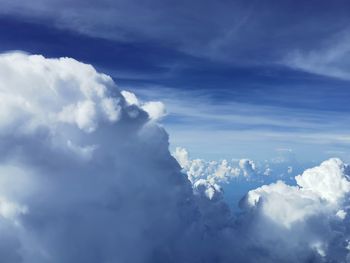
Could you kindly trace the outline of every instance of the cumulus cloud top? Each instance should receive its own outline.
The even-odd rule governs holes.
[[[290,227],[292,223],[305,220],[309,217],[327,210],[333,211],[335,215],[336,212],[343,203],[345,196],[349,194],[350,190],[350,183],[348,179],[348,166],[344,164],[341,160],[334,158],[323,162],[320,166],[308,169],[302,174],[295,177],[298,186],[290,186],[281,181],[270,185],[265,185],[248,193],[246,199],[246,204],[251,207],[259,207],[265,215],[273,220],[286,226]],[[341,218],[347,214],[343,211],[339,211],[337,215]]]
[[[41,126],[52,127],[61,123],[66,123],[75,124],[78,128],[87,132],[93,132],[97,127],[101,121],[115,122],[119,119],[121,106],[120,103],[120,96],[111,97],[111,88],[115,85],[109,76],[102,74],[98,74],[92,66],[80,63],[73,59],[68,58],[52,59],[47,59],[39,55],[33,55],[29,56],[23,53],[10,53],[1,55],[0,63],[2,83],[0,85],[0,94],[2,103],[1,110],[1,131],[8,130],[7,127],[16,126],[15,121],[21,122],[22,132],[29,132],[34,130]],[[25,115],[26,118],[18,120]]]
[[[347,262],[349,258],[349,233],[348,216],[350,184],[348,176],[349,172],[348,165],[336,158],[332,158],[311,169],[307,169],[304,173],[295,177],[297,185],[292,187],[281,181],[249,191],[240,204],[251,214],[254,223],[250,227],[255,227],[253,237],[261,242],[260,247],[271,251],[274,242],[280,242],[279,252],[275,252],[277,257],[284,257],[289,254],[290,258],[287,262],[305,262],[311,260],[317,262]],[[297,255],[290,255],[291,251],[295,251]],[[274,262],[270,258],[267,262]]]
[[[343,163],[340,159],[334,158],[328,160],[324,162],[318,167],[312,168],[307,170],[301,175],[296,176],[296,181],[299,186],[306,191],[310,191],[316,194],[321,198],[331,203],[336,203],[340,201],[350,190],[350,183],[348,177],[349,173],[349,169],[347,165]]]

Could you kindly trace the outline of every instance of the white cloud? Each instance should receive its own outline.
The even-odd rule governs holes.
[[[253,161],[248,159],[241,159],[239,162],[239,167],[242,169],[243,173],[244,176],[248,176],[254,174],[256,169],[255,165]]]
[[[0,108],[0,227],[2,234],[0,241],[0,255],[3,262],[117,262],[154,262],[159,255],[180,249],[181,237],[194,220],[192,216],[186,224],[186,209],[195,211],[194,198],[189,184],[168,152],[167,133],[148,118],[160,118],[159,104],[131,105],[130,100],[126,101],[109,76],[96,72],[93,67],[69,58],[49,59],[39,55],[29,55],[17,52],[0,55]],[[171,246],[169,240],[177,236]],[[185,254],[179,253],[180,262]],[[144,105],[151,115],[142,109]]]
[[[303,174],[296,176],[297,186],[291,186],[281,181],[269,185],[265,185],[249,192],[243,200],[241,204],[247,208],[250,212],[256,216],[253,225],[257,224],[270,230],[269,240],[274,240],[274,242],[284,242],[283,251],[292,249],[297,250],[301,248],[293,247],[292,243],[297,244],[301,244],[315,252],[320,257],[316,262],[330,261],[339,262],[343,262],[344,258],[349,258],[346,245],[349,236],[348,225],[346,221],[350,191],[349,171],[348,166],[338,159],[333,158],[323,162],[320,166],[305,170]],[[259,238],[261,242],[268,240],[256,232],[254,238]],[[342,232],[337,232],[342,228]]]
[[[139,100],[138,99],[134,93],[128,91],[122,90],[121,93],[125,99],[128,105],[134,105],[139,106],[140,104]]]
[[[215,184],[211,184],[211,183],[204,179],[200,179],[196,181],[193,186],[194,190],[194,193],[197,194],[205,196],[210,200],[223,198],[222,197],[222,190],[219,185]]]
[[[150,119],[154,121],[160,120],[162,118],[166,115],[166,110],[165,106],[162,102],[158,101],[140,102],[140,101],[136,96],[134,93],[127,91],[124,90],[120,92],[124,97],[128,105],[134,105],[139,107],[148,113]]]
[[[348,166],[343,163],[340,159],[333,158],[323,162],[320,166],[311,169],[307,169],[303,174],[295,177],[297,183],[302,189],[306,191],[310,191],[318,195],[320,198],[325,200],[330,203],[337,203],[344,198],[345,195],[350,192],[350,183],[348,177],[349,170]]]
[[[150,102],[146,102],[143,106],[142,104],[141,108],[148,113],[149,117],[153,120],[158,120],[162,118],[166,115],[166,110],[165,106],[162,102],[156,101],[152,101]]]
[[[173,155],[180,165],[183,170],[187,175],[189,180],[194,184],[199,180],[205,180],[209,183],[213,185],[224,183],[228,183],[232,178],[239,177],[240,173],[244,174],[247,172],[243,169],[246,167],[240,169],[237,164],[234,167],[234,163],[230,164],[227,160],[223,160],[219,162],[215,161],[210,161],[208,162],[202,159],[190,159],[188,152],[185,148],[177,147]]]
[[[10,53],[1,55],[0,66],[1,70],[0,74],[0,78],[5,80],[0,85],[0,98],[6,104],[2,106],[3,119],[2,124],[2,130],[8,130],[7,127],[15,124],[17,119],[21,124],[22,132],[28,132],[33,131],[42,125],[51,128],[61,122],[75,124],[81,129],[87,132],[93,132],[101,122],[105,121],[110,122],[118,121],[120,109],[120,96],[112,98],[109,93],[114,84],[112,80],[109,76],[102,74],[98,74],[90,65],[86,65],[69,58],[51,59],[46,59],[39,55],[35,55],[29,56],[23,53]],[[41,75],[46,74],[45,79]]]
[[[272,172],[271,168],[267,167],[266,168],[266,169],[263,174],[267,176],[270,176]]]
[[[293,223],[301,221],[307,217],[319,212],[319,209],[323,207],[321,202],[316,195],[312,193],[308,194],[304,192],[301,192],[297,186],[290,186],[279,180],[278,182],[270,185],[265,185],[249,192],[246,198],[246,204],[251,207],[260,206],[263,214],[277,223],[290,228]]]
[[[337,211],[336,216],[340,218],[342,220],[344,220],[346,217],[347,216],[347,212],[345,212],[345,211],[341,209],[342,210]]]
[[[153,121],[151,111],[143,109],[148,102],[140,102],[134,94],[119,91],[111,78],[95,71],[93,67],[68,58],[52,59],[20,53],[0,54],[0,231],[0,255],[3,262],[19,263],[128,262],[132,263],[157,262],[234,262],[318,262],[327,261],[344,262],[348,258],[350,234],[348,223],[349,193],[348,166],[338,159],[331,159],[295,178],[298,186],[292,186],[280,181],[251,190],[242,202],[245,208],[238,217],[234,216],[224,199],[221,184],[240,178],[244,180],[262,174],[267,164],[259,165],[250,159],[213,161],[191,159],[185,149],[177,148],[174,154],[179,163],[168,152],[168,133]],[[181,173],[181,167],[188,175]]]
[[[345,195],[350,192],[350,183],[347,177],[345,164],[338,159],[331,159],[324,162],[319,166],[311,169],[307,169],[303,174],[295,177],[298,186],[290,186],[281,181],[270,185],[265,185],[248,193],[246,199],[246,205],[253,207],[259,205],[265,215],[275,221],[289,228],[293,223],[306,220],[310,216],[320,213],[326,209],[330,209],[335,212],[341,205]]]
[[[28,211],[27,207],[12,202],[5,199],[1,199],[0,197],[0,217],[2,217],[8,220],[10,220],[16,223],[16,219],[20,214],[24,214]]]
[[[257,163],[250,159],[245,158],[241,159],[233,159],[229,161],[225,159],[218,161],[207,161],[203,159],[192,159],[185,148],[176,147],[173,155],[183,170],[183,172],[187,174],[189,180],[194,184],[197,180],[204,179],[213,184],[223,185],[224,184],[231,184],[234,180],[243,181],[258,182],[262,183],[266,180],[281,179],[289,179],[288,172],[288,164],[290,164],[290,160],[284,159],[279,159],[277,163],[275,159],[267,160],[263,163],[259,162]]]
[[[327,43],[320,48],[316,50],[306,51],[296,51],[292,52],[285,57],[283,63],[293,68],[316,74],[337,78],[346,80],[350,80],[349,62],[350,48],[348,44],[349,38],[349,33],[344,33],[334,38],[328,39]]]

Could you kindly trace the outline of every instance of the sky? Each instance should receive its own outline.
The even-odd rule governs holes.
[[[258,263],[303,263],[350,262],[350,138],[349,134],[350,118],[350,69],[350,25],[348,1],[286,1],[194,0],[190,1],[144,0],[34,0],[30,1],[0,0],[0,257],[2,263],[228,263],[236,262]]]
[[[321,161],[327,157],[338,156],[349,161],[347,153],[350,144],[348,114],[350,110],[348,102],[350,73],[349,69],[349,22],[347,1],[308,1],[302,4],[294,1],[163,1],[71,1],[41,1],[27,2],[2,0],[0,15],[0,52],[16,50],[53,57],[67,56],[92,64],[98,69],[112,76],[120,88],[134,92],[143,100],[159,100],[165,103],[168,115],[161,121],[170,134],[171,148],[184,147],[197,157],[207,159],[240,158],[247,157],[261,160],[277,156],[280,149],[292,149],[302,162]]]

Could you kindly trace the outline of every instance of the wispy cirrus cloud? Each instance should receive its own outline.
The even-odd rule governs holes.
[[[134,0],[130,1],[121,0],[115,1],[105,0],[97,2],[89,1],[49,1],[36,0],[29,3],[21,1],[14,1],[2,0],[0,14],[14,16],[18,19],[26,19],[30,21],[43,21],[52,27],[64,29],[93,37],[109,39],[119,42],[157,44],[196,56],[219,60],[239,65],[246,64],[267,64],[276,62],[289,51],[300,47],[305,51],[311,46],[319,47],[319,43],[327,39],[349,24],[346,8],[342,8],[339,4],[348,5],[342,1],[335,1],[331,3],[324,1],[311,1],[303,4],[303,9],[294,1],[277,2],[273,1],[246,1],[216,2],[208,0],[204,1],[178,1],[176,7],[171,3],[157,0],[143,1]],[[100,17],[97,21],[91,17]],[[315,15],[309,16],[310,11]],[[190,10],[200,10],[195,12]]]
[[[286,56],[283,63],[293,68],[304,71],[325,76],[342,79],[343,80],[350,80],[350,72],[349,68],[350,64],[350,48],[348,44],[350,39],[350,35],[349,30],[339,33],[335,37],[331,37],[323,42],[321,47],[316,48],[306,51],[301,50],[297,50],[292,52]]]
[[[163,123],[172,135],[171,139],[172,147],[185,146],[196,155],[215,159],[224,157],[229,158],[235,157],[240,158],[247,156],[259,159],[269,156],[273,157],[276,153],[276,149],[291,149],[299,153],[298,155],[313,160],[321,160],[326,157],[330,157],[330,151],[341,151],[350,147],[350,137],[346,131],[350,129],[348,113],[338,110],[322,110],[311,108],[298,108],[294,106],[289,107],[277,105],[264,105],[258,100],[251,103],[236,101],[233,95],[226,99],[217,99],[204,90],[199,91],[194,90],[180,91],[176,89],[161,87],[157,88],[147,87],[134,89],[128,85],[127,89],[136,91],[141,97],[149,99],[159,98],[165,104],[168,114]],[[309,97],[304,103],[313,104],[313,98]],[[287,97],[292,100],[297,98],[300,94],[295,94],[295,98]],[[341,157],[348,158],[343,153]],[[269,96],[268,93],[262,96]]]

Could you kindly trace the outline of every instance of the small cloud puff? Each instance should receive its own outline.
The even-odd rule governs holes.
[[[252,160],[246,159],[243,159],[239,160],[239,166],[242,170],[243,171],[243,175],[246,177],[255,173],[256,168],[255,164]]]
[[[123,90],[121,93],[124,97],[128,105],[135,105],[143,109],[144,111],[148,113],[149,118],[153,121],[159,120],[163,118],[167,114],[165,105],[162,102],[158,101],[151,101],[143,103],[144,102],[140,102],[136,95],[131,92]]]

